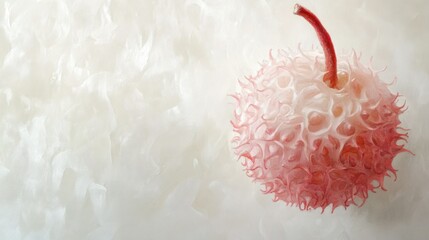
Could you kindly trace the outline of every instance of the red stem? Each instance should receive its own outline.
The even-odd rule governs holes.
[[[320,21],[312,12],[298,4],[295,4],[294,14],[301,16],[304,18],[313,26],[317,33],[319,40],[324,52],[325,58],[325,63],[327,72],[324,76],[324,81],[328,83],[329,87],[336,88],[337,82],[337,63],[336,56],[333,44],[329,34],[323,26]]]

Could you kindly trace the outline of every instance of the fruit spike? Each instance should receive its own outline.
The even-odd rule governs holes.
[[[324,76],[324,82],[328,82],[328,86],[332,88],[337,88],[337,61],[334,47],[331,38],[329,34],[323,26],[317,16],[307,9],[296,3],[294,11],[294,14],[301,16],[304,18],[313,26],[317,33],[319,40],[324,52],[325,58],[325,63],[327,72]]]

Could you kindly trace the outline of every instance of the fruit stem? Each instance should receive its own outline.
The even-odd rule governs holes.
[[[338,81],[337,76],[337,61],[334,47],[331,38],[329,34],[323,26],[317,16],[307,9],[296,3],[294,11],[294,14],[301,16],[307,20],[314,28],[316,30],[319,40],[324,52],[326,69],[327,73],[324,76],[324,82],[327,82],[328,86],[332,88],[336,88],[337,82]]]

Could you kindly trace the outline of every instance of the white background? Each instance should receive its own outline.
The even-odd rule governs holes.
[[[260,186],[246,177],[230,148],[232,100],[226,95],[235,91],[237,80],[258,70],[258,63],[267,58],[270,49],[318,46],[317,37],[309,24],[292,13],[295,2],[278,0],[109,1],[105,0],[57,1],[10,1],[0,2],[0,239],[272,239],[427,239],[429,235],[429,164],[427,158],[429,151],[429,46],[429,4],[424,0],[399,0],[299,1],[318,15],[330,33],[338,52],[348,52],[353,49],[363,54],[364,62],[368,63],[372,55],[375,68],[389,67],[381,76],[387,83],[397,77],[397,83],[390,90],[401,93],[409,108],[401,117],[403,127],[410,128],[408,148],[416,155],[402,153],[393,162],[398,171],[398,180],[387,179],[388,192],[380,191],[371,195],[362,208],[337,209],[334,213],[317,211],[306,212],[271,201],[272,196],[260,194]]]

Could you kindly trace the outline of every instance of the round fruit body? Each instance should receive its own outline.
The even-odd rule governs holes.
[[[406,139],[406,131],[399,132],[399,116],[403,111],[403,106],[396,106],[398,95],[390,92],[386,83],[382,82],[374,71],[360,63],[359,57],[354,53],[338,57],[338,80],[336,88],[331,88],[322,80],[326,72],[323,53],[315,50],[292,52],[280,50],[274,56],[270,53],[270,59],[265,61],[257,74],[239,82],[240,90],[232,96],[237,100],[232,123],[235,134],[233,138],[234,151],[241,159],[248,176],[263,184],[265,193],[273,193],[275,201],[281,200],[289,204],[296,205],[305,210],[320,208],[324,209],[331,204],[333,211],[337,206],[362,205],[368,197],[368,191],[373,191],[378,188],[384,189],[384,177],[392,175],[397,176],[391,162],[398,153],[407,151],[397,140]]]

